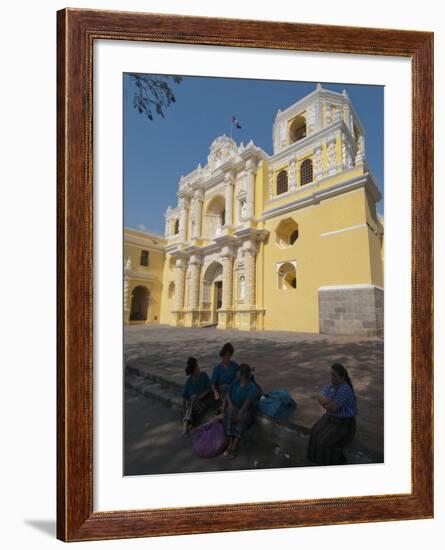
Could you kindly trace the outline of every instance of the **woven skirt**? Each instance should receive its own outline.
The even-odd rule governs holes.
[[[238,414],[239,410],[237,407],[233,406],[231,407],[226,407],[224,411],[223,421],[225,432],[227,436],[232,436],[240,439],[247,428],[252,424],[254,419],[252,410],[250,408],[244,411],[240,418],[238,422],[234,422],[234,417]]]
[[[346,458],[343,451],[344,447],[352,441],[355,435],[356,429],[356,416],[343,418],[325,414],[312,427],[309,440],[307,454],[307,458],[318,465],[337,465],[346,464]]]
[[[185,411],[182,419],[192,424],[194,424],[207,409],[209,406],[212,399],[211,394],[207,394],[206,396],[200,399],[196,397],[192,397],[188,402]]]

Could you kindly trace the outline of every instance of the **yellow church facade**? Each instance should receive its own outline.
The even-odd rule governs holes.
[[[383,226],[375,207],[381,196],[366,162],[364,131],[346,92],[336,93],[318,86],[314,91],[285,110],[277,113],[273,127],[273,155],[269,155],[253,143],[237,145],[231,137],[221,136],[211,144],[208,162],[179,180],[178,205],[165,211],[165,236],[146,235],[126,228],[124,262],[133,266],[124,277],[124,322],[156,322],[175,326],[232,328],[246,330],[276,330],[336,334],[383,335]],[[152,279],[146,281],[149,293],[146,319],[137,319],[132,307],[136,288],[143,285],[143,276],[136,280],[134,274],[145,269]],[[153,260],[150,266],[140,266],[141,249],[148,251]]]

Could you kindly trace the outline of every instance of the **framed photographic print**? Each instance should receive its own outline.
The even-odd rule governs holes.
[[[421,32],[67,9],[58,12],[58,539],[73,541],[424,518],[433,516],[432,368],[433,112],[433,34]]]

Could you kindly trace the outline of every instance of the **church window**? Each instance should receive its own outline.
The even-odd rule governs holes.
[[[299,238],[299,226],[297,222],[292,218],[288,218],[281,220],[276,229],[276,243],[279,247],[284,249],[289,248],[294,245]]]
[[[140,265],[143,266],[148,266],[149,264],[149,253],[147,250],[143,250],[141,251],[140,260]]]
[[[279,289],[284,290],[296,289],[297,285],[296,273],[296,269],[294,264],[290,262],[286,262],[279,267],[278,272],[278,285]]]
[[[279,195],[287,192],[288,190],[288,174],[286,170],[282,170],[278,173],[277,178],[277,195]]]
[[[311,159],[306,159],[301,163],[300,170],[300,185],[304,185],[309,183],[312,182],[313,178],[313,164]]]
[[[179,219],[176,219],[174,223],[174,233],[175,235],[179,233]]]

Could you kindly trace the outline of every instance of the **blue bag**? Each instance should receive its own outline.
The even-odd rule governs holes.
[[[293,398],[285,391],[273,391],[263,395],[260,399],[258,404],[259,410],[268,416],[276,418],[286,418],[292,414],[295,410],[296,404]]]

